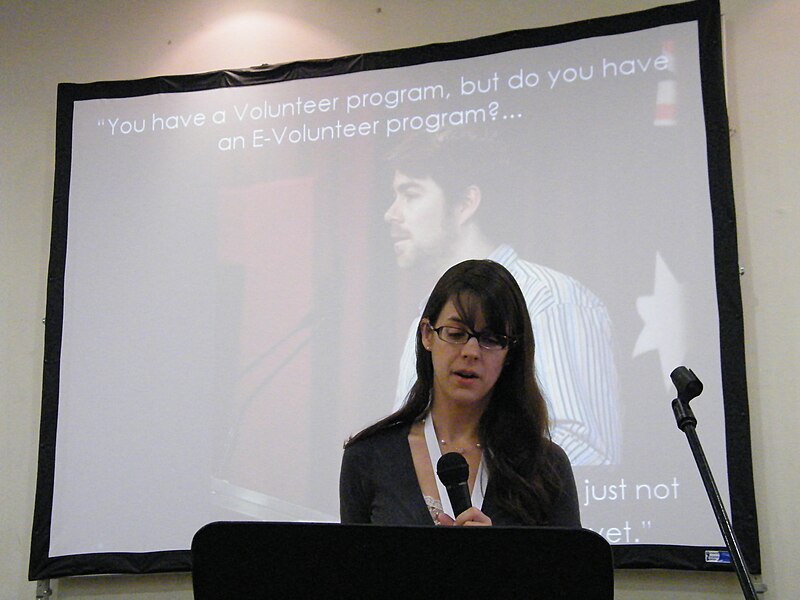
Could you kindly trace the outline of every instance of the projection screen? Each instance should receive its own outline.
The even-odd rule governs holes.
[[[613,543],[616,566],[727,570],[723,542],[684,437],[672,419],[670,371],[682,364],[694,369],[706,389],[693,403],[704,447],[752,568],[759,568],[749,437],[735,225],[722,76],[719,6],[712,2],[692,2],[634,14],[403,50],[208,74],[60,86],[51,257],[48,292],[40,457],[30,568],[31,579],[81,574],[187,570],[191,537],[202,525],[216,520],[338,521],[338,476],[344,440],[394,409],[409,385],[404,347],[428,292],[452,254],[441,240],[395,201],[400,154],[432,142],[459,140],[464,151],[445,154],[457,185],[478,187],[482,196],[469,224],[492,249],[488,256],[542,272],[554,285],[583,290],[603,318],[565,343],[534,318],[539,377],[550,405],[554,437],[572,458],[584,524]],[[447,243],[458,244],[458,232],[445,226]]]

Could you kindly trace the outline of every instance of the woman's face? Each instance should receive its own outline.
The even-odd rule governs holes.
[[[442,326],[458,328],[472,334],[487,333],[485,319],[481,313],[477,313],[474,325],[475,330],[470,329],[463,321],[451,299],[446,303],[435,322],[431,323],[425,318],[420,325],[423,345],[431,352],[433,365],[433,398],[438,403],[443,402],[455,407],[472,407],[483,409],[488,405],[494,387],[502,371],[509,348],[491,350],[481,347],[476,337],[470,337],[466,344],[455,344],[442,340],[434,330]],[[502,334],[506,332],[491,332]]]

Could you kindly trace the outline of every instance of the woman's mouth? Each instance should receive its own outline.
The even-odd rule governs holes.
[[[465,379],[478,379],[478,375],[472,371],[467,371],[459,370],[454,372],[454,374],[460,378]]]

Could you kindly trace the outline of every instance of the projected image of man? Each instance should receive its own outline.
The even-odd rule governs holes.
[[[612,349],[611,324],[606,308],[599,298],[578,281],[558,271],[521,259],[510,245],[493,241],[483,225],[489,215],[495,220],[502,209],[509,209],[505,220],[513,221],[514,198],[501,197],[502,180],[508,177],[499,143],[483,134],[462,128],[432,134],[409,136],[391,154],[394,199],[383,217],[388,225],[397,264],[402,269],[422,269],[437,277],[452,265],[471,258],[489,258],[503,265],[514,275],[526,299],[536,339],[535,368],[551,414],[553,440],[566,451],[573,465],[607,465],[619,463],[619,416],[617,378]],[[416,319],[411,325],[400,363],[395,409],[401,405],[416,378],[414,336],[418,323]],[[509,223],[501,228],[512,230],[521,225]]]

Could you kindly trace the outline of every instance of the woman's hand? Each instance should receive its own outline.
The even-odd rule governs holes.
[[[463,512],[454,520],[448,515],[444,513],[440,513],[437,518],[439,525],[446,526],[491,526],[492,522],[490,518],[475,507],[471,507]]]

